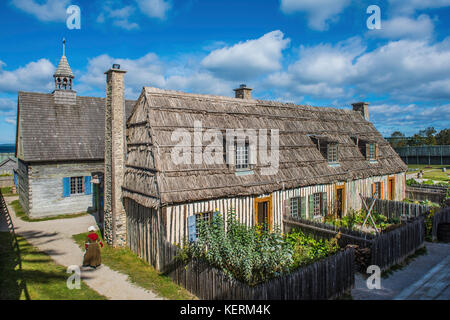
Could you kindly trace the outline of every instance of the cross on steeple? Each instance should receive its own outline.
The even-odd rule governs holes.
[[[63,39],[63,54],[60,61],[57,69],[54,75],[55,83],[55,89],[60,90],[72,90],[74,76],[72,72],[66,57],[65,54],[65,45],[66,41],[64,37]]]

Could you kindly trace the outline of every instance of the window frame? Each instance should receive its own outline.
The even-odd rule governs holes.
[[[215,212],[213,211],[209,211],[207,212],[195,214],[196,224],[196,229],[195,231],[196,235],[196,239],[198,239],[200,235],[199,232],[199,222],[202,221],[206,221],[210,223],[212,222],[214,215]]]
[[[339,163],[338,162],[338,143],[328,143],[327,146],[327,159],[328,163],[333,164]]]
[[[291,198],[290,199],[290,215],[293,216],[297,216],[297,217],[301,216],[301,205],[302,205],[301,201],[301,197],[293,197]],[[294,203],[296,203],[297,210],[297,214],[292,213],[294,212]]]
[[[69,186],[70,196],[74,195],[81,195],[85,194],[84,177],[82,176],[77,176],[75,177],[69,177]]]
[[[377,148],[376,143],[370,143],[369,146],[369,159],[370,161],[374,161],[377,160]]]
[[[242,143],[235,142],[235,153],[234,157],[235,163],[235,169],[239,171],[251,170],[250,161],[250,145],[248,141],[246,141],[242,146]],[[244,159],[244,163],[240,162]],[[238,160],[242,160],[239,162],[238,164]],[[243,151],[243,156],[242,154]]]

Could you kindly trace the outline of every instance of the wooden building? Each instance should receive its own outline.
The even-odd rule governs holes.
[[[407,167],[369,120],[368,103],[356,103],[351,110],[310,106],[251,99],[251,89],[243,85],[236,92],[236,98],[185,93],[148,87],[144,88],[127,122],[127,159],[123,172],[110,171],[112,175],[123,176],[122,197],[125,209],[127,242],[129,246],[159,269],[165,243],[180,243],[185,239],[196,240],[196,224],[199,219],[209,219],[217,211],[225,215],[233,207],[240,221],[250,226],[267,222],[272,230],[275,226],[283,227],[282,218],[285,213],[312,219],[321,219],[328,214],[343,216],[348,210],[361,208],[360,194],[367,197],[377,192],[382,199],[402,200],[405,195],[405,174]],[[258,132],[278,130],[279,142],[278,166],[271,174],[263,173],[269,163],[258,161],[254,163],[248,160],[260,153],[260,141],[246,137],[220,143],[228,130],[253,129]],[[202,126],[200,134],[216,132],[208,137],[222,158],[236,160],[210,164],[195,159],[204,152],[209,142],[200,146],[196,140],[196,123]],[[189,161],[177,164],[173,157],[174,149],[179,148],[182,134],[192,137],[189,142],[193,145],[188,154]],[[271,139],[274,133],[267,133],[270,147],[276,146]]]
[[[74,77],[64,52],[54,76],[55,82],[55,90],[51,93],[18,92],[18,101],[16,144],[16,157],[18,158],[17,183],[20,203],[25,211],[32,217],[53,216],[63,214],[79,213],[93,210],[101,211],[102,201],[102,186],[99,178],[104,172],[105,98],[85,97],[77,96],[76,92],[72,90]],[[125,109],[129,115],[135,101],[127,101]]]

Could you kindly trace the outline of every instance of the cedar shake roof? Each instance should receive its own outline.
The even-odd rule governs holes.
[[[22,144],[23,155],[19,156],[19,152],[17,151],[18,158],[25,162],[44,161],[104,160],[105,102],[105,98],[86,97],[76,96],[76,105],[56,105],[52,94],[19,92],[18,97],[18,135],[16,143],[18,150]],[[126,100],[126,112],[127,118],[131,113],[135,101]]]
[[[67,59],[65,55],[62,56],[57,69],[54,75],[54,77],[70,77],[74,78],[74,76],[72,72]]]
[[[259,100],[248,100],[216,96],[190,94],[145,87],[127,123],[127,135],[128,155],[122,196],[130,198],[147,207],[156,207],[160,205],[182,203],[230,197],[267,194],[278,190],[386,175],[408,171],[407,167],[390,145],[375,128],[373,124],[365,119],[360,112],[349,109],[327,108]],[[245,175],[236,175],[236,171],[225,164],[221,165],[216,164],[212,165],[203,164],[177,165],[171,160],[171,151],[178,142],[173,142],[171,137],[174,130],[180,128],[193,132],[194,121],[201,121],[203,130],[212,129],[223,131],[227,129],[279,129],[280,157],[278,174],[262,176],[259,162],[253,170],[253,174]],[[339,166],[330,166],[315,143],[313,137],[338,143],[338,151]],[[375,141],[378,145],[379,153],[378,162],[372,163],[366,159],[352,138],[356,136],[363,141]]]

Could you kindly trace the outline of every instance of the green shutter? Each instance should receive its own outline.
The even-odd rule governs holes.
[[[284,211],[285,216],[289,216],[291,215],[290,210],[290,203],[291,199],[288,199],[284,200],[285,213]]]
[[[312,193],[310,196],[309,194],[309,199],[308,210],[309,218],[311,219],[313,217],[314,213],[314,196]]]
[[[322,204],[322,213],[321,211],[322,216],[326,216],[327,214],[327,193],[325,192],[323,192],[321,196]]]
[[[306,215],[306,198],[307,200],[306,195],[305,197],[301,197],[301,217],[302,219],[306,219],[307,218]]]

